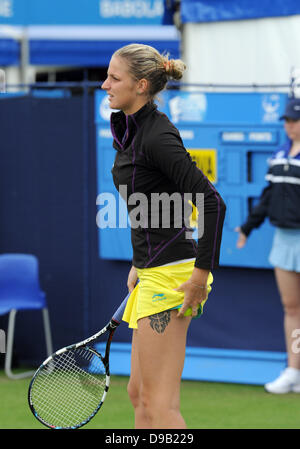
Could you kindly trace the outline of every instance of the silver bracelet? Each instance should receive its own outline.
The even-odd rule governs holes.
[[[189,281],[191,284],[197,287],[202,289],[206,289],[208,287],[205,285],[199,285],[193,282],[194,281]]]

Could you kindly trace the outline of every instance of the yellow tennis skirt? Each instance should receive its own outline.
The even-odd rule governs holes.
[[[139,281],[129,297],[123,316],[123,320],[128,323],[129,328],[138,329],[138,320],[144,317],[159,313],[165,310],[176,309],[180,308],[183,303],[184,297],[184,292],[179,292],[174,290],[190,278],[194,268],[194,260],[185,262],[165,265],[151,268],[137,269],[138,277]],[[212,274],[210,272],[207,283],[207,292],[210,293],[213,280]],[[207,298],[199,306],[198,314],[195,318],[201,316],[203,312],[203,308]],[[192,314],[191,307],[185,313],[185,317]]]

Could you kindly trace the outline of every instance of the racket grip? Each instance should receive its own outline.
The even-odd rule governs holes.
[[[127,302],[130,295],[130,293],[128,293],[126,297],[124,299],[119,307],[114,314],[112,319],[115,321],[120,322],[121,322],[122,318]]]

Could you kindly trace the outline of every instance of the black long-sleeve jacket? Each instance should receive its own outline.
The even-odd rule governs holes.
[[[268,184],[262,193],[257,204],[250,213],[246,221],[241,227],[242,231],[247,237],[253,229],[259,227],[264,221],[268,217],[272,225],[282,228],[295,229],[300,229],[300,153],[295,157],[289,157],[291,142],[287,141],[284,145],[277,150],[269,161],[269,167],[265,178],[268,182]]]
[[[196,257],[195,267],[212,270],[218,266],[219,260],[222,230],[226,207],[221,197],[214,187],[197,167],[184,147],[180,134],[165,114],[158,111],[156,104],[148,103],[133,115],[126,115],[120,111],[111,114],[111,129],[114,139],[113,146],[117,151],[112,171],[114,183],[117,189],[121,194],[121,186],[126,189],[126,197],[123,196],[127,204],[128,214],[139,218],[138,225],[131,226],[131,237],[133,249],[133,265],[138,268],[152,267],[162,265],[184,259]],[[204,193],[204,230],[203,235],[198,241],[198,245],[193,238],[187,238],[188,227],[184,218],[179,226],[175,203],[171,201],[158,208],[154,206],[153,198],[157,195],[164,194],[171,195],[175,192],[180,196],[182,204],[185,194],[192,194],[192,203],[196,204],[196,193]],[[165,213],[170,217],[170,223],[167,227],[161,216]],[[147,200],[139,203],[132,194]]]

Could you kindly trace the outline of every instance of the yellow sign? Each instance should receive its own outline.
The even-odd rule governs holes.
[[[199,169],[203,172],[212,183],[217,183],[217,151],[214,149],[202,149],[188,149],[192,159],[196,164]]]

